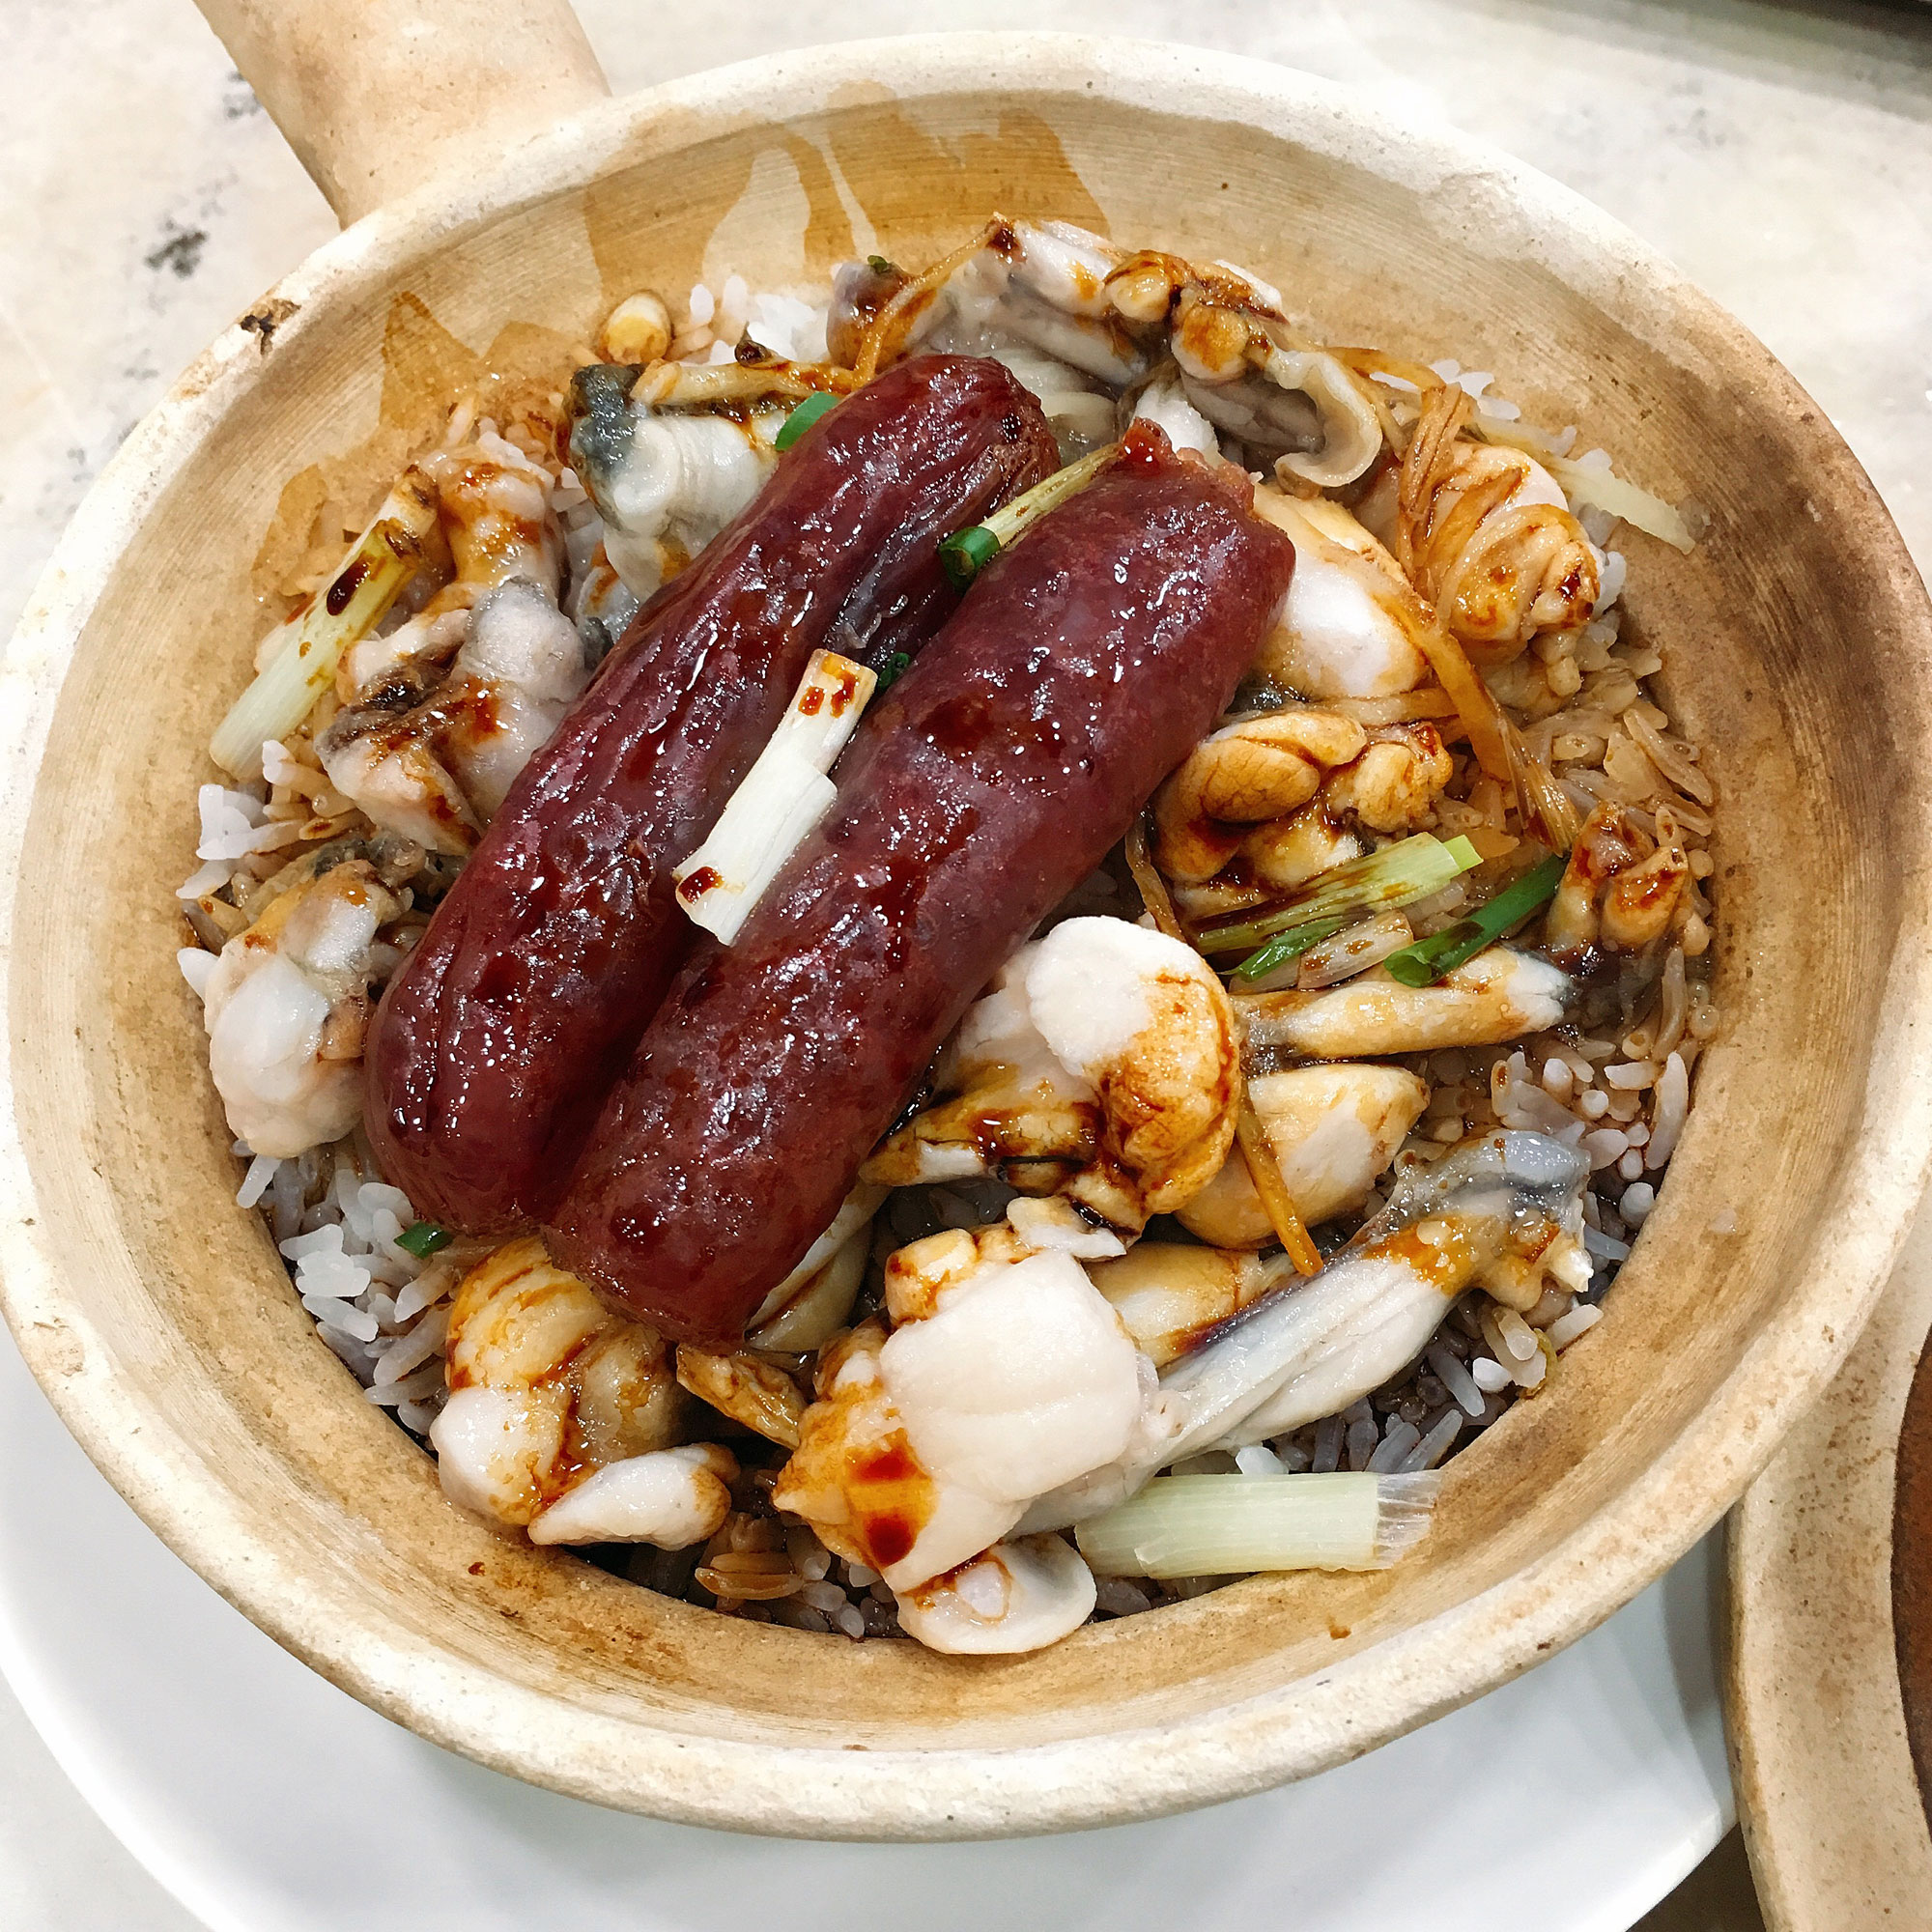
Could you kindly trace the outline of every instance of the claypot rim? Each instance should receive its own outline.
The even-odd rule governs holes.
[[[1542,1556],[1487,1591],[1327,1670],[1185,1722],[1009,1749],[847,1752],[707,1738],[593,1714],[373,1628],[342,1630],[326,1599],[283,1554],[261,1548],[207,1469],[125,1381],[34,1231],[34,1181],[11,1105],[0,1124],[0,1302],[33,1372],[89,1455],[159,1536],[244,1614],[327,1677],[424,1736],[531,1782],[683,1822],[816,1836],[971,1837],[1122,1822],[1256,1791],[1352,1757],[1511,1678],[1593,1627],[1671,1565],[1727,1508],[1843,1358],[1874,1302],[1908,1226],[1932,1141],[1932,1027],[1887,1067],[1886,1090],[1906,1111],[1861,1119],[1853,1178],[1833,1192],[1832,1261],[1757,1329],[1738,1364],[1663,1455]],[[1899,633],[1932,669],[1932,612],[1889,519],[1819,409],[1750,335],[1621,226],[1572,191],[1445,126],[1418,132],[1349,88],[1255,60],[1154,43],[1054,35],[939,35],[843,44],[749,61],[592,107],[508,151],[492,172],[424,190],[365,218],[309,257],[256,305],[294,303],[279,327],[293,337],[407,261],[650,153],[654,118],[669,145],[834,108],[857,73],[895,96],[1088,94],[1263,128],[1401,183],[1478,177],[1561,277],[1640,334],[1646,313],[1751,382],[1759,411],[1779,413],[1847,473],[1862,559],[1889,582]],[[7,926],[41,752],[71,652],[123,545],[199,442],[244,393],[270,347],[238,322],[196,361],[106,467],[57,547],[9,650],[5,684],[28,698],[0,770],[0,888]],[[1932,955],[1910,942],[1932,919],[1932,806],[1918,804],[1908,828],[1917,868],[1889,966],[1891,996],[1917,1011],[1932,1008]],[[1906,723],[1932,736],[1932,697],[1901,692]]]

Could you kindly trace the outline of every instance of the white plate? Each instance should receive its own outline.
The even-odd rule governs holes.
[[[798,1844],[657,1824],[530,1788],[430,1746],[360,1706],[273,1645],[172,1556],[85,1461],[0,1332],[0,1667],[65,1770],[138,1860],[215,1932],[351,1932],[407,1922],[413,1932],[526,1932],[538,1924],[589,1932],[713,1932],[720,1923],[781,1924],[791,1932],[900,1924],[946,1932],[1045,1922],[1065,1932],[1295,1927],[1307,1932],[1358,1932],[1426,1921],[1432,1932],[1534,1924],[1542,1932],[1623,1932],[1707,1856],[1733,1819],[1714,1662],[1716,1563],[1710,1540],[1617,1617],[1530,1675],[1368,1757],[1278,1792],[1171,1820],[1045,1839],[927,1846]]]

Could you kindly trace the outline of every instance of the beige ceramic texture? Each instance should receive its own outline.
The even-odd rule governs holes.
[[[355,226],[222,335],[116,458],[61,546],[7,661],[0,880],[14,883],[6,990],[13,1121],[0,1123],[0,1247],[7,1314],[37,1377],[97,1463],[163,1538],[259,1625],[343,1688],[432,1740],[570,1794],[680,1820],[818,1836],[966,1837],[1119,1822],[1253,1791],[1348,1759],[1495,1686],[1588,1630],[1661,1573],[1726,1509],[1849,1349],[1903,1234],[1932,1126],[1924,745],[1932,733],[1932,627],[1921,587],[1869,485],[1826,420],[1761,347],[1607,218],[1547,180],[1449,133],[1416,134],[1333,85],[1258,63],[1133,43],[1004,36],[900,40],[767,59],[607,104]],[[367,1402],[313,1333],[256,1218],[232,1206],[237,1171],[207,1079],[198,1012],[172,961],[208,726],[243,679],[263,615],[253,589],[324,485],[351,497],[435,421],[433,390],[498,360],[540,365],[641,283],[678,292],[702,271],[782,285],[876,247],[916,263],[955,242],[990,211],[1080,220],[1131,242],[1251,264],[1328,338],[1490,368],[1534,420],[1577,423],[1644,484],[1707,507],[1709,537],[1690,558],[1633,537],[1630,611],[1668,654],[1670,694],[1721,792],[1719,1002],[1726,1020],[1668,1184],[1598,1329],[1568,1354],[1550,1394],[1522,1404],[1452,1466],[1429,1543],[1386,1576],[1258,1578],[1018,1659],[960,1660],[727,1621],[497,1535],[442,1501],[430,1461]]]
[[[1726,1667],[1727,1720],[1738,1803],[1763,1915],[1770,1932],[1841,1932],[1854,1926],[1922,1926],[1932,1915],[1932,1842],[1908,1744],[1895,1650],[1890,1584],[1897,1447],[1913,1375],[1932,1323],[1932,1266],[1921,1229],[1844,1369],[1745,1495],[1729,1523],[1731,1630]]]
[[[516,137],[549,128],[562,117],[609,96],[604,74],[567,0],[200,0],[201,9],[343,224],[417,190],[433,173],[484,166]]]

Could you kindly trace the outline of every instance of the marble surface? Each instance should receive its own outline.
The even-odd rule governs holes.
[[[1297,65],[1368,88],[1413,120],[1445,117],[1582,190],[1663,250],[1762,336],[1817,397],[1873,475],[1922,567],[1932,571],[1932,488],[1918,476],[1932,432],[1932,10],[1697,0],[952,0],[941,13],[877,0],[796,0],[787,10],[648,8],[635,0],[578,0],[592,42],[620,91],[771,49],[929,26],[1063,29],[1179,40]],[[95,473],[132,424],[215,329],[333,231],[328,212],[187,0],[0,0],[10,79],[0,147],[0,631],[10,628],[50,546]],[[180,1932],[190,1924],[74,1797],[4,1691],[0,1698],[0,1918],[19,1932]],[[1645,1926],[1651,1932],[1744,1932],[1757,1921],[1734,1841]]]

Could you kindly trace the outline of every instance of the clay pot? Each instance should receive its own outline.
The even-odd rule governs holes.
[[[372,43],[365,7],[207,4],[241,62],[342,213],[369,213],[227,329],[124,447],[68,532],[12,649],[0,872],[15,889],[6,987],[12,1119],[0,1127],[0,1245],[8,1317],[38,1378],[99,1465],[172,1548],[277,1640],[392,1719],[503,1771],[611,1805],[751,1831],[861,1836],[971,1836],[1122,1821],[1255,1790],[1354,1755],[1500,1683],[1590,1629],[1660,1574],[1722,1514],[1854,1341],[1916,1200],[1932,1111],[1926,745],[1932,742],[1932,616],[1895,531],[1830,422],[1757,343],[1620,228],[1558,186],[1454,134],[1405,128],[1350,92],[1289,71],[1183,49],[1052,37],[916,38],[766,59],[611,102],[561,7],[421,6],[413,36]],[[260,605],[321,498],[373,488],[476,370],[565,355],[623,295],[740,271],[755,287],[819,275],[855,251],[928,260],[992,211],[1072,219],[1142,244],[1242,262],[1279,284],[1327,339],[1491,369],[1533,421],[1576,424],[1639,482],[1709,514],[1693,555],[1630,538],[1632,620],[1665,652],[1669,697],[1720,790],[1719,1040],[1668,1182],[1597,1333],[1453,1466],[1423,1551],[1385,1576],[1262,1577],[1013,1660],[973,1661],[732,1622],[497,1535],[442,1500],[432,1466],[320,1344],[255,1216],[242,1210],[196,1007],[173,965],[208,729],[246,678]]]

